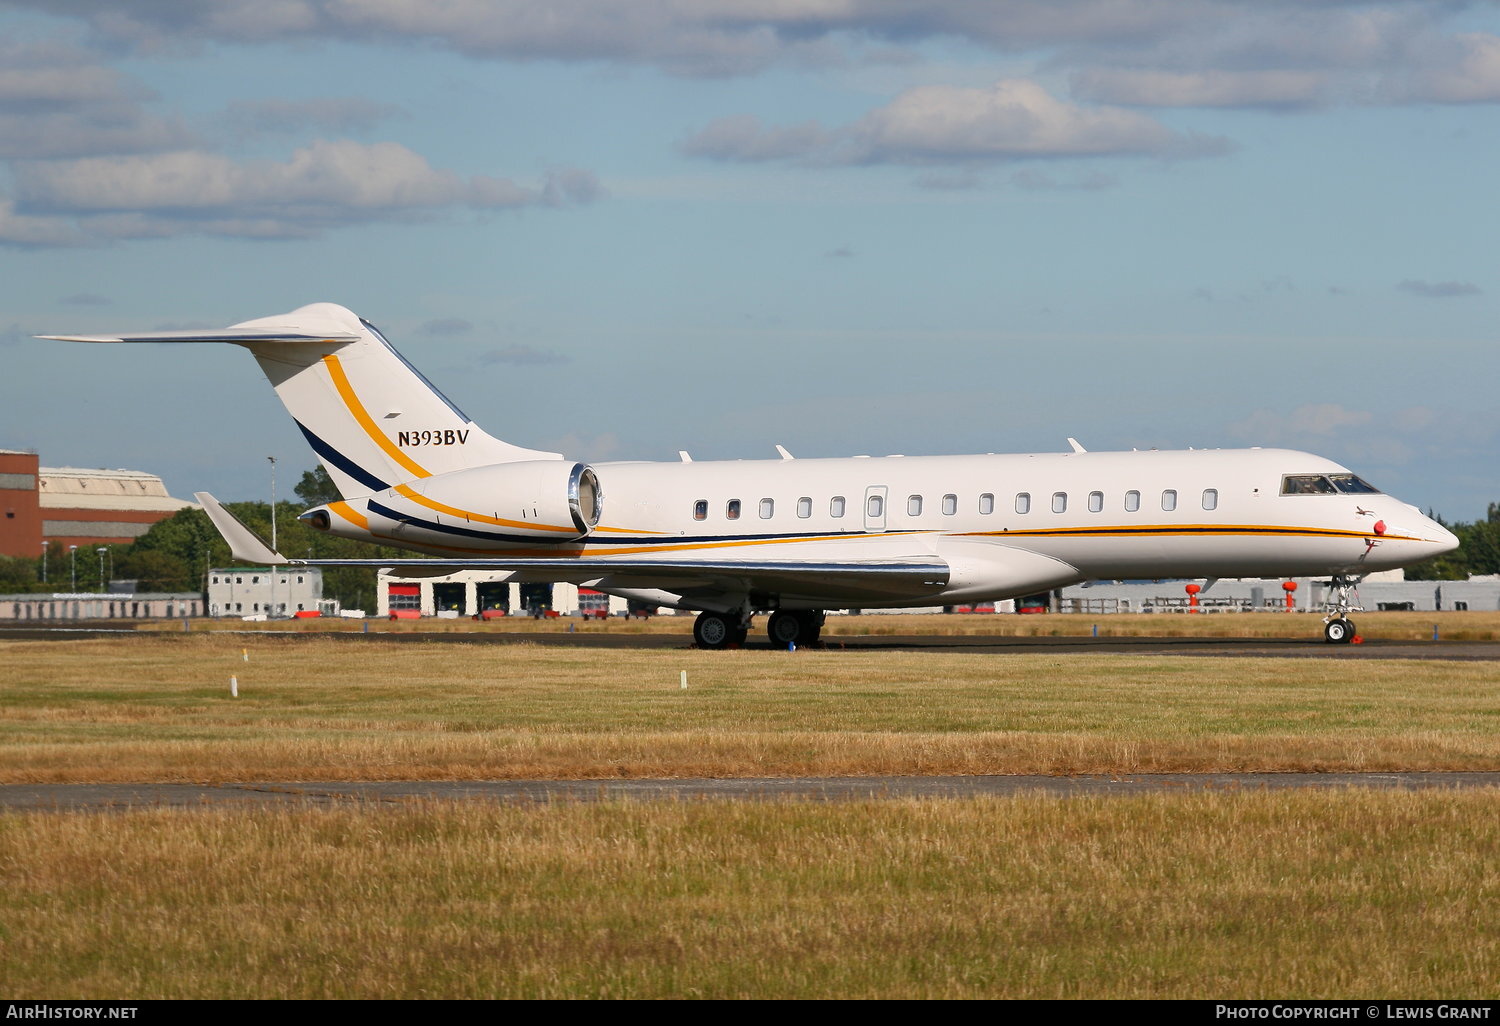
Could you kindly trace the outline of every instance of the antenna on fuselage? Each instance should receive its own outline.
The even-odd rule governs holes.
[[[1074,453],[1086,453],[1087,451],[1075,438],[1069,437],[1065,440],[1068,442]]]
[[[684,450],[679,450],[678,455],[681,462],[685,463],[689,463],[693,462],[689,453]]]
[[[792,460],[795,458],[786,448],[779,444],[775,444],[775,448],[780,455],[782,460]]]

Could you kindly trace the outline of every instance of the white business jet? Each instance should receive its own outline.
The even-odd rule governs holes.
[[[344,498],[300,514],[315,529],[421,553],[410,560],[288,559],[270,549],[205,492],[197,496],[239,560],[270,565],[371,566],[415,577],[486,568],[518,582],[569,582],[647,604],[700,611],[693,632],[698,645],[716,649],[744,642],[755,613],[769,612],[769,639],[778,647],[816,642],[826,609],[968,604],[1026,595],[1094,579],[1328,576],[1333,583],[1324,637],[1335,644],[1352,639],[1353,586],[1367,573],[1411,564],[1455,549],[1458,541],[1447,529],[1335,463],[1308,453],[1276,449],[1089,452],[1072,440],[1067,453],[794,460],[781,446],[774,461],[602,462],[592,466],[501,441],[482,430],[402,358],[374,326],[337,304],[316,304],[217,331],[47,338],[88,342],[229,342],[250,350]]]

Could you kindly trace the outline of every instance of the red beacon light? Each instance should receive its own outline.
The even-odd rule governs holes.
[[[1185,585],[1184,589],[1189,597],[1189,612],[1196,612],[1199,605],[1198,593],[1202,590],[1202,586],[1196,583],[1189,583]]]
[[[1374,533],[1378,536],[1383,536],[1387,529],[1386,523],[1382,520],[1378,520],[1373,526]]]
[[[1298,586],[1295,581],[1286,581],[1281,585],[1285,592],[1285,607],[1288,611],[1292,611],[1295,605],[1294,594]]]

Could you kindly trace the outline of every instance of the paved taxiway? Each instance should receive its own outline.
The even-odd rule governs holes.
[[[1358,645],[1331,645],[1318,637],[1298,638],[1130,637],[1012,637],[992,635],[829,635],[820,646],[826,650],[869,651],[909,651],[932,650],[981,654],[1040,652],[1051,654],[1084,653],[1128,653],[1189,656],[1363,659],[1429,659],[1467,661],[1500,661],[1500,641],[1414,641],[1371,638]],[[693,649],[690,633],[646,634],[568,632],[388,632],[377,629],[365,632],[214,631],[249,638],[260,636],[302,640],[327,639],[354,644],[371,641],[489,645],[525,644],[600,649]],[[32,625],[0,628],[0,640],[64,640],[127,635],[161,636],[156,632],[138,632],[129,627],[104,628],[92,627],[55,628]],[[750,650],[770,651],[770,642],[752,638],[744,647]]]
[[[0,784],[0,809],[14,811],[110,811],[149,808],[388,806],[427,801],[476,801],[511,804],[632,800],[655,801],[851,801],[908,798],[961,798],[1026,795],[1075,796],[1123,796],[1150,793],[1209,793],[1266,792],[1293,789],[1339,790],[1360,789],[1413,791],[1500,788],[1500,772],[1286,773],[1128,774],[1101,776],[964,776],[706,779],[648,779],[359,782],[260,782],[212,784]]]

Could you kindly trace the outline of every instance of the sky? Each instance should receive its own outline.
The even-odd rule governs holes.
[[[1067,451],[1069,435],[1090,449],[1280,446],[1317,452],[1449,522],[1479,520],[1500,496],[1500,267],[1500,4],[1420,0],[153,0],[0,0],[0,448],[37,450],[44,466],[118,467],[159,473],[175,496],[206,489],[227,500],[269,498],[272,455],[282,499],[315,459],[248,355],[237,347],[95,346],[35,340],[32,336],[222,327],[317,302],[338,302],[368,319],[478,424],[504,440],[588,460],[753,459],[867,454]]]

